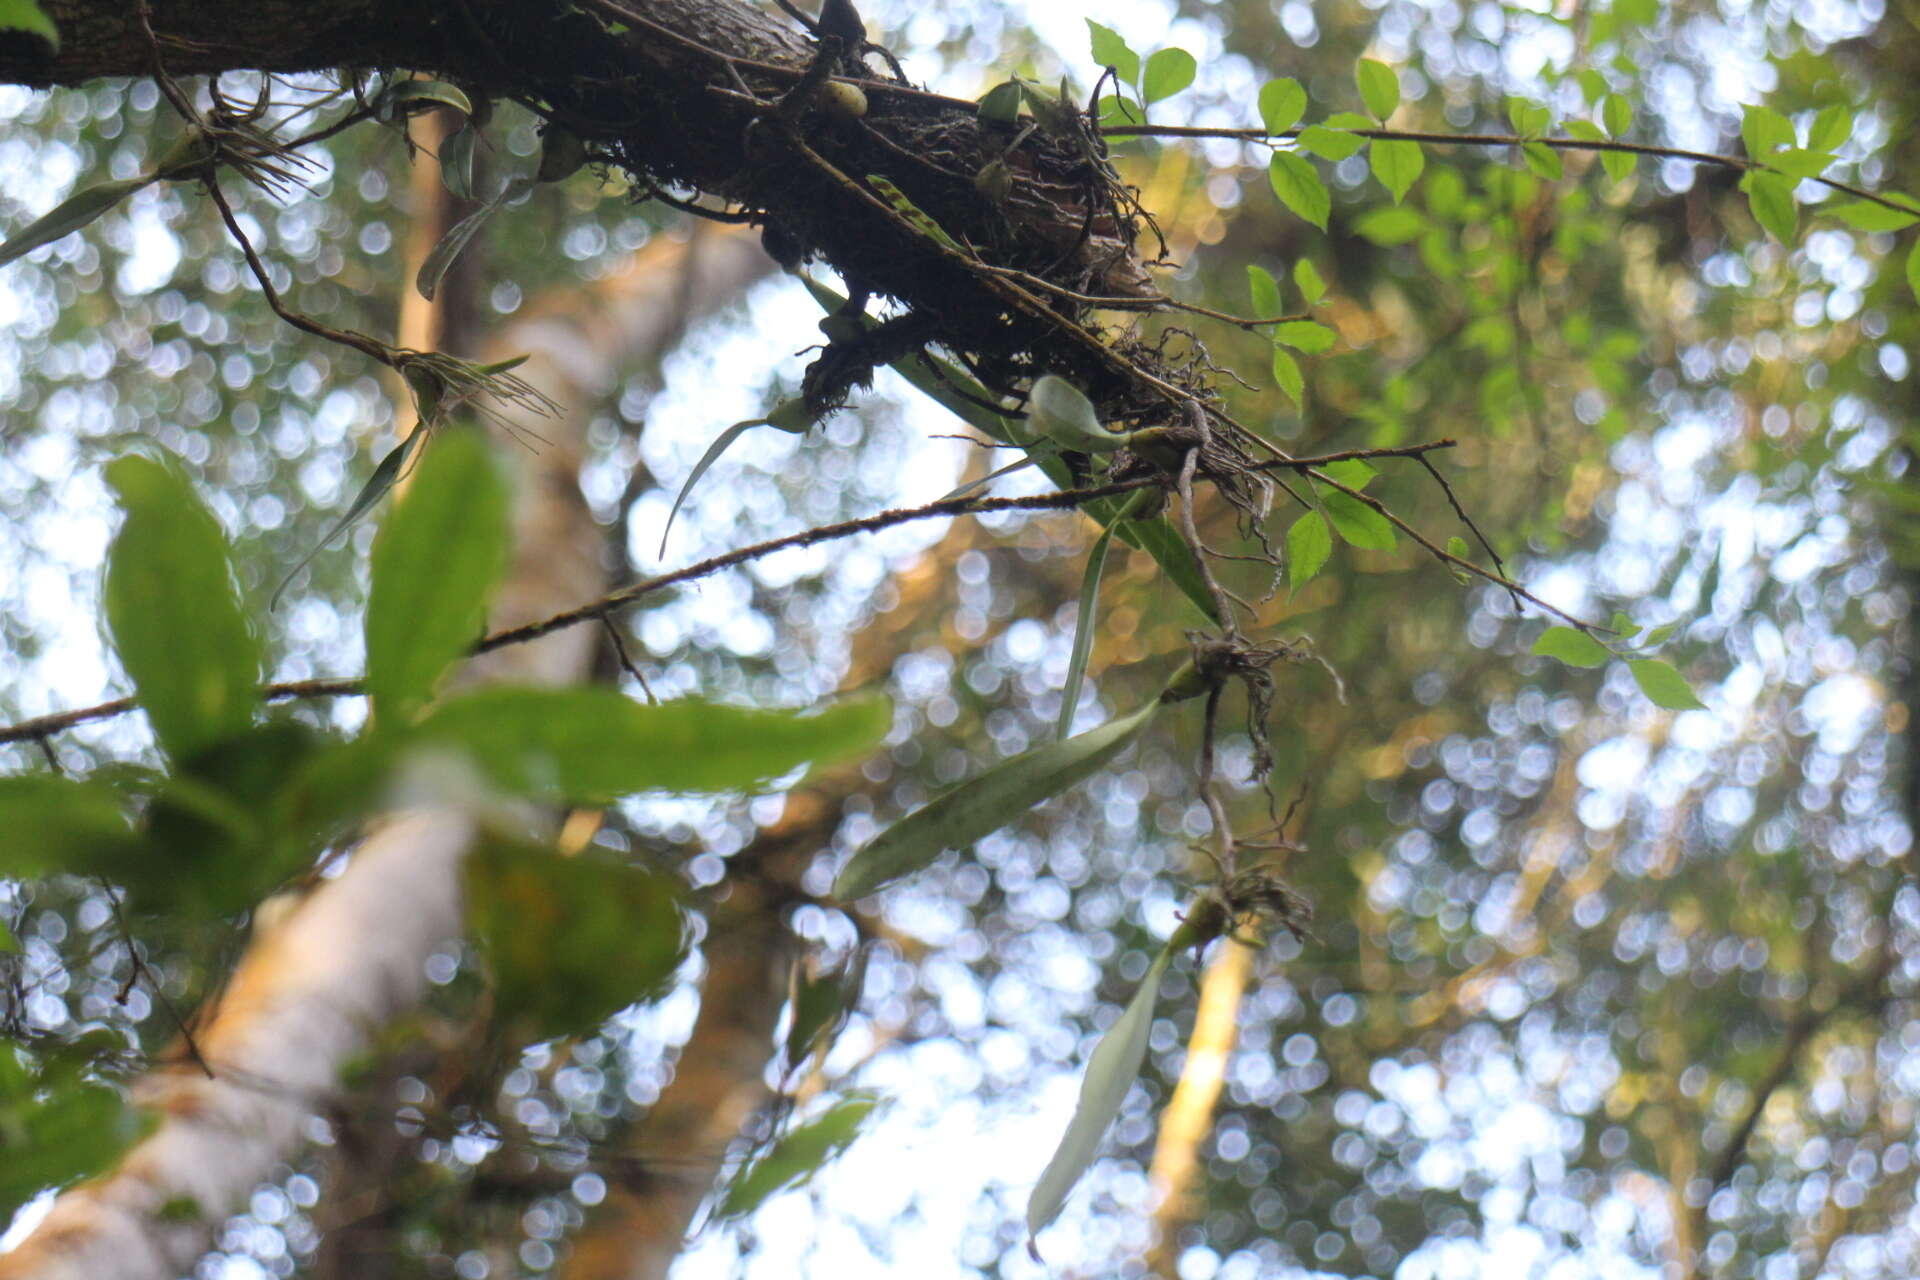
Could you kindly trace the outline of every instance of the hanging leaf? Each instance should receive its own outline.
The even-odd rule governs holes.
[[[439,159],[443,183],[451,194],[463,200],[474,199],[472,187],[475,147],[478,135],[470,120],[442,144]]]
[[[852,857],[833,883],[833,896],[843,902],[857,899],[888,883],[927,867],[947,849],[962,849],[1023,816],[1029,809],[1090,777],[1132,745],[1151,724],[1161,704],[1157,698],[1136,711],[1074,737],[1049,743],[998,763],[981,774],[962,783],[890,827]]]
[[[1331,197],[1311,162],[1293,152],[1274,152],[1269,168],[1270,183],[1279,198],[1288,209],[1322,231],[1326,230],[1331,207]]]
[[[1894,208],[1869,200],[1855,200],[1832,207],[1830,213],[1858,230],[1870,232],[1893,232],[1902,230],[1920,221],[1920,213]]]
[[[1082,581],[1074,637],[1056,732],[1057,738],[1064,739],[1070,734],[1092,645],[1098,593],[1107,552],[1114,532],[1143,499],[1143,492],[1132,495],[1118,519],[1097,538],[1090,551]]]
[[[1303,258],[1296,262],[1293,273],[1295,283],[1309,306],[1318,304],[1326,294],[1327,286],[1311,260]]]
[[[1276,384],[1299,406],[1304,405],[1304,377],[1297,362],[1291,354],[1276,345],[1272,352],[1271,368]]]
[[[274,610],[290,584],[325,548],[359,522],[402,478],[418,449],[430,434],[424,415],[406,438],[385,456],[342,516],[331,526],[319,542],[283,577],[270,598],[268,608]]]
[[[730,1182],[713,1219],[722,1222],[750,1214],[775,1193],[804,1182],[849,1145],[876,1106],[877,1099],[860,1094],[841,1102],[819,1117],[786,1133],[767,1154],[743,1167]]]
[[[1628,662],[1628,667],[1641,691],[1660,708],[1677,711],[1706,709],[1705,704],[1699,700],[1685,679],[1671,664],[1659,659],[1637,659]]]
[[[137,178],[104,182],[83,188],[0,245],[0,267],[42,246],[56,241],[96,220],[135,192],[150,184],[155,178],[150,175]]]
[[[1526,141],[1521,148],[1524,162],[1532,173],[1546,181],[1559,181],[1564,175],[1563,163],[1557,151],[1540,141]]]
[[[808,958],[796,958],[789,974],[789,1025],[783,1044],[784,1070],[789,1076],[816,1054],[823,1055],[862,996],[871,948],[862,946],[856,948],[839,971],[815,972]]]
[[[1031,1193],[1026,1214],[1029,1242],[1057,1217],[1067,1198],[1085,1172],[1139,1074],[1148,1045],[1160,981],[1173,955],[1171,945],[1157,955],[1121,1017],[1107,1030],[1091,1055],[1072,1119],[1060,1143]]]
[[[1324,160],[1337,163],[1357,153],[1367,145],[1367,139],[1352,132],[1322,124],[1307,126],[1297,136],[1298,145],[1304,150]],[[1373,123],[1364,117],[1354,116],[1362,127],[1372,127]]]
[[[1127,434],[1110,432],[1100,423],[1094,405],[1083,393],[1062,378],[1049,374],[1037,380],[1031,388],[1028,423],[1033,429],[1064,449],[1095,454],[1114,452],[1126,446],[1130,438]]]
[[[709,468],[745,433],[758,426],[771,425],[767,417],[739,421],[725,428],[714,440],[696,463],[676,495],[664,527],[658,555],[664,557],[671,528],[678,513],[694,486]]]
[[[893,724],[890,703],[878,698],[842,702],[813,715],[725,706],[690,699],[645,706],[607,688],[549,688],[496,686],[450,696],[432,708],[411,736],[414,741],[460,748],[499,786],[521,795],[558,802],[600,804],[643,791],[712,792],[746,790],[807,764],[824,765],[864,754],[880,741]]]
[[[1393,196],[1396,203],[1403,199],[1424,169],[1424,156],[1419,143],[1408,140],[1380,139],[1372,142],[1370,149],[1370,162],[1373,173]]]
[[[1272,274],[1264,268],[1250,263],[1247,268],[1252,306],[1255,318],[1271,319],[1283,314],[1283,302],[1279,286]]]
[[[423,260],[416,276],[416,288],[422,297],[432,301],[446,273],[485,224],[500,208],[532,191],[537,184],[533,178],[519,177],[507,182],[498,194],[449,229]]]
[[[372,548],[370,592],[365,616],[366,684],[375,714],[394,725],[406,723],[428,701],[445,672],[469,651],[484,629],[487,602],[509,562],[508,491],[487,439],[475,426],[448,430],[428,453],[411,488],[383,524]]]
[[[936,502],[945,502],[959,499],[984,488],[993,481],[1037,463],[1038,457],[1029,456],[1001,467],[979,478],[965,483],[941,496]],[[1057,456],[1052,453],[1045,456]]]
[[[1317,511],[1309,510],[1296,519],[1289,529],[1286,540],[1290,592],[1295,592],[1319,573],[1329,558],[1332,547],[1332,534],[1325,518]]]
[[[1777,174],[1752,170],[1742,181],[1747,191],[1751,212],[1758,223],[1784,245],[1792,244],[1797,226],[1797,212],[1793,194],[1793,182]]]
[[[177,761],[183,761],[250,726],[258,706],[263,647],[242,606],[230,550],[223,530],[178,467],[135,455],[109,463],[105,476],[120,497],[127,517],[109,552],[104,606],[115,649],[162,746]]]
[[[1605,646],[1588,634],[1572,627],[1558,625],[1547,628],[1529,649],[1532,654],[1549,657],[1568,665],[1583,668],[1593,668],[1605,664],[1612,656]]]

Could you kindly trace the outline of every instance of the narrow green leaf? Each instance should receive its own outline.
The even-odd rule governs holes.
[[[1073,1116],[1060,1143],[1031,1193],[1026,1218],[1030,1240],[1055,1219],[1069,1195],[1091,1163],[1101,1142],[1139,1074],[1148,1045],[1160,980],[1173,954],[1168,947],[1156,957],[1121,1017],[1108,1029],[1091,1055]]]
[[[1098,593],[1109,545],[1119,521],[1104,530],[1091,547],[1083,575],[1077,612],[1075,632],[1055,736],[1062,741],[1070,736],[1093,641]]]
[[[1758,223],[1784,245],[1792,244],[1797,226],[1797,211],[1793,195],[1794,183],[1773,173],[1754,171],[1748,173],[1744,180],[1752,213]]]
[[[889,828],[853,856],[833,883],[833,897],[850,902],[932,863],[946,849],[963,849],[1024,815],[1029,809],[1090,777],[1132,745],[1151,724],[1161,704],[1157,698],[1136,711],[1069,739],[1048,743],[1001,762],[943,794]]]
[[[163,748],[180,762],[249,727],[258,706],[263,647],[243,608],[224,531],[177,466],[130,455],[110,463],[105,473],[128,515],[110,550],[105,591],[105,610],[114,645]]]
[[[775,1193],[804,1182],[852,1142],[878,1102],[869,1096],[856,1096],[840,1103],[817,1118],[786,1133],[767,1154],[744,1167],[731,1180],[714,1215],[714,1221],[722,1222],[750,1214]]]
[[[1139,56],[1116,31],[1090,19],[1086,19],[1090,37],[1090,52],[1095,63],[1102,67],[1113,69],[1120,81],[1127,86],[1136,85],[1140,77],[1141,63]]]
[[[1558,181],[1563,177],[1564,171],[1561,158],[1555,150],[1543,142],[1529,141],[1522,144],[1521,148],[1523,159],[1530,171],[1545,181]]]
[[[1307,108],[1307,95],[1296,79],[1285,77],[1270,81],[1263,86],[1259,94],[1258,105],[1264,127],[1270,135],[1283,134],[1296,126]]]
[[[1303,258],[1296,262],[1293,272],[1294,281],[1309,306],[1317,305],[1326,295],[1327,286],[1311,260]]]
[[[1355,154],[1366,145],[1367,139],[1349,132],[1317,124],[1308,126],[1299,133],[1297,143],[1303,149],[1320,158],[1337,163]],[[1286,153],[1276,153],[1275,160]]]
[[[606,688],[546,688],[498,686],[450,696],[430,710],[414,732],[416,740],[462,749],[501,787],[536,798],[582,804],[604,803],[647,790],[714,792],[746,790],[805,764],[825,765],[870,751],[892,726],[891,706],[885,699],[863,699],[836,704],[815,715],[734,707],[688,699],[645,706]]]
[[[1605,646],[1591,636],[1572,627],[1556,625],[1550,627],[1539,636],[1529,651],[1534,655],[1549,657],[1573,667],[1592,668],[1605,664],[1611,656]]]
[[[103,859],[130,852],[139,843],[129,825],[119,792],[102,782],[39,774],[0,778],[0,830],[6,833],[0,844],[0,875],[18,879],[32,879],[57,873],[84,874],[100,868]]]
[[[1400,101],[1401,90],[1398,76],[1394,69],[1382,62],[1371,58],[1361,58],[1356,65],[1356,80],[1362,99],[1368,110],[1375,118],[1384,123],[1393,113]]]
[[[1853,110],[1847,104],[1835,104],[1822,109],[1816,116],[1809,130],[1808,149],[1819,152],[1833,152],[1838,150],[1851,139],[1854,123]]]
[[[1792,123],[1778,111],[1763,105],[1750,105],[1743,108],[1741,132],[1749,158],[1764,162],[1776,149],[1794,144],[1795,135]]]
[[[35,0],[0,0],[0,30],[15,30],[24,31],[43,38],[55,53],[60,49],[60,37],[57,27]]]
[[[406,438],[386,455],[355,497],[348,509],[328,530],[315,546],[283,577],[270,598],[268,608],[274,609],[287,588],[301,571],[337,538],[360,521],[401,479],[420,447],[431,433],[423,420],[416,425]]]
[[[1166,99],[1184,90],[1194,82],[1197,72],[1197,64],[1193,55],[1178,47],[1158,50],[1147,58],[1141,78],[1141,90],[1144,101],[1149,104]]]
[[[1275,152],[1270,161],[1269,174],[1271,184],[1278,197],[1287,208],[1322,231],[1326,230],[1331,207],[1331,197],[1311,162],[1292,152]]]
[[[1404,198],[1424,168],[1424,155],[1419,143],[1408,140],[1373,140],[1370,149],[1370,162],[1373,173],[1393,196],[1397,203]]]
[[[1319,354],[1332,348],[1337,340],[1337,333],[1328,326],[1311,321],[1289,321],[1273,327],[1272,336],[1274,342],[1287,345],[1308,354]]]
[[[1304,406],[1304,378],[1298,363],[1290,353],[1276,345],[1272,352],[1271,368],[1276,385],[1288,395],[1297,406]]]
[[[769,425],[767,418],[754,418],[734,423],[723,430],[714,440],[693,467],[676,495],[664,527],[658,555],[664,557],[672,526],[679,510],[700,478],[741,436],[755,427]]]
[[[1323,501],[1327,514],[1340,538],[1357,548],[1371,550],[1392,550],[1396,544],[1396,534],[1391,522],[1370,506],[1342,492],[1335,491],[1324,494]]]
[[[18,232],[0,245],[0,267],[42,246],[56,241],[94,221],[153,180],[150,176],[100,183],[82,189]]]
[[[537,184],[532,178],[520,177],[506,183],[498,194],[475,211],[452,226],[434,246],[423,260],[416,276],[416,289],[424,299],[431,301],[446,273],[486,223],[500,208],[530,192]]]
[[[1279,285],[1271,273],[1259,265],[1249,264],[1247,270],[1253,313],[1256,318],[1272,318],[1283,314],[1283,303]]]
[[[1309,510],[1296,519],[1289,528],[1286,541],[1290,592],[1296,591],[1320,572],[1330,556],[1332,548],[1332,533],[1324,517],[1317,511]]]
[[[1629,669],[1642,692],[1660,708],[1677,711],[1705,709],[1687,682],[1671,664],[1659,659],[1638,659],[1628,662]]]
[[[1892,208],[1872,201],[1856,200],[1830,208],[1829,212],[1849,225],[1866,232],[1892,232],[1902,230],[1920,221],[1920,214]]]
[[[1675,622],[1657,627],[1647,633],[1643,639],[1643,646],[1652,647],[1662,644],[1676,632],[1682,624]]]
[[[376,714],[389,724],[404,724],[430,699],[443,674],[472,647],[484,628],[486,606],[509,560],[508,492],[487,440],[476,427],[461,427],[444,432],[427,454],[410,490],[383,524],[372,551],[370,589],[365,621],[367,688]]]
[[[795,958],[789,976],[789,1025],[783,1043],[784,1071],[790,1075],[801,1069],[808,1059],[824,1053],[861,999],[872,947],[856,947],[838,971],[819,972],[808,955]]]
[[[467,920],[492,977],[493,1015],[525,1041],[590,1034],[621,1008],[662,994],[686,955],[688,935],[676,879],[615,861],[600,849],[565,858],[551,850],[495,838],[489,839],[468,856],[463,868]]]

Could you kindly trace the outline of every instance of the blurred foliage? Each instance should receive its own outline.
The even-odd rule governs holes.
[[[1901,217],[1786,172],[1824,155],[1823,173],[1876,192],[1920,173],[1920,41],[1881,5],[1266,3],[1191,3],[1146,42],[1117,13],[1065,34],[1010,6],[865,7],[868,26],[969,94],[1017,73],[1042,84],[1116,65],[1124,104],[1162,124],[1309,126],[1296,150],[1231,138],[1116,142],[1117,163],[1170,233],[1179,297],[1224,312],[1311,316],[1283,334],[1193,323],[1215,364],[1273,384],[1235,394],[1234,413],[1296,455],[1456,438],[1435,460],[1451,495],[1406,459],[1345,480],[1463,559],[1496,568],[1462,511],[1522,583],[1605,633],[1546,632],[1497,586],[1461,584],[1349,495],[1310,483],[1284,519],[1288,591],[1265,564],[1217,564],[1273,636],[1307,640],[1324,663],[1283,667],[1270,728],[1278,797],[1299,801],[1272,861],[1317,909],[1311,933],[1261,950],[1203,1162],[1206,1185],[1167,1253],[1181,1276],[1469,1274],[1502,1267],[1749,1277],[1912,1273],[1915,1146],[1911,717],[1916,312]],[[805,1036],[814,1084],[887,1093],[884,1114],[851,1100],[778,1138],[764,1117],[701,1259],[839,1272],[854,1247],[933,1273],[1029,1274],[1019,1208],[1069,1113],[1075,1075],[1174,930],[1212,820],[1193,798],[1197,724],[1167,715],[1119,767],[852,912],[824,901],[835,864],[892,819],[1056,734],[1091,525],[997,517],[952,561],[914,569],[915,545],[729,575],[635,611],[627,633],[671,691],[811,703],[850,669],[846,635],[871,629],[896,706],[886,746],[787,918],[794,934],[864,975],[866,996],[827,1044]],[[261,306],[214,215],[187,191],[156,184],[7,270],[0,600],[12,718],[150,685],[137,659],[92,657],[107,525],[102,467],[136,441],[189,467],[234,545],[237,590],[256,602],[348,503],[390,413],[386,390],[338,351],[294,340]],[[397,1269],[551,1270],[620,1169],[615,1141],[661,1093],[681,1031],[621,1003],[697,985],[703,914],[717,910],[781,803],[650,799],[621,805],[586,861],[504,852],[479,898],[495,995],[520,1037],[485,1054],[421,1053],[478,1018],[477,980],[451,982],[345,1109],[406,1138]],[[11,1198],[97,1167],[130,1135],[90,1035],[150,1060],[177,1029],[136,978],[189,1002],[218,979],[244,909],[308,865],[372,796],[391,761],[346,740],[356,712],[303,709],[234,731],[224,760],[167,727],[91,726],[54,740],[72,780],[34,774],[0,781],[2,859],[0,977],[15,1034],[0,1112]],[[403,142],[367,126],[330,140],[311,196],[239,201],[306,310],[380,333],[402,283]],[[702,548],[893,501],[930,455],[906,438],[930,419],[877,401],[790,452],[742,445],[713,469],[736,485],[722,513],[687,510]],[[1198,972],[1181,958],[1161,978],[1142,1079],[1047,1251],[1056,1266],[1133,1275],[1147,1252],[1153,1118],[1183,1069]],[[650,370],[615,391],[583,478],[624,549],[656,541],[628,474],[663,463],[677,480],[725,416],[704,403],[746,349],[770,361],[793,333],[697,334],[656,393]],[[143,83],[0,99],[18,226],[80,184],[148,174],[174,135]],[[485,303],[501,318],[551,289],[578,291],[674,222],[581,174],[489,219]],[[1195,618],[1186,592],[1116,543],[1100,587],[1089,702],[1124,710],[1158,691]],[[360,668],[357,536],[271,624],[273,678]],[[285,1179],[219,1247],[284,1275],[316,1256],[315,1163]],[[1765,158],[1768,182],[1680,159],[1542,148],[1551,135]],[[505,180],[534,171],[534,127],[504,108],[474,153]],[[1243,828],[1272,825],[1248,731],[1220,743]],[[1517,134],[1524,144],[1490,151],[1357,135],[1383,119],[1404,132]],[[1683,674],[1709,710],[1666,713],[1682,700],[1646,660]],[[643,954],[617,940],[626,912],[661,923]],[[487,774],[531,783],[514,738]],[[59,1127],[58,1163],[8,1163],[49,1142],[33,1124]],[[100,878],[45,877],[84,848]],[[572,758],[602,769],[605,737]],[[398,681],[403,709],[432,682]],[[1223,520],[1208,541],[1245,551]],[[641,1151],[656,1172],[686,1153]]]

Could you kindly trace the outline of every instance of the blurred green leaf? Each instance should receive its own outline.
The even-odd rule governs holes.
[[[1119,1019],[1105,1032],[1090,1058],[1073,1116],[1059,1145],[1036,1184],[1028,1203],[1026,1222],[1030,1240],[1055,1219],[1072,1190],[1092,1162],[1100,1144],[1140,1072],[1148,1044],[1160,981],[1172,956],[1172,948],[1163,948],[1142,979],[1139,987]]]
[[[56,52],[60,49],[60,37],[57,27],[35,0],[0,0],[0,30],[16,30],[39,36]]]
[[[1564,169],[1559,153],[1542,141],[1529,141],[1522,144],[1521,148],[1524,161],[1531,172],[1545,181],[1558,181],[1563,177]]]
[[[371,578],[365,622],[367,689],[376,716],[391,726],[405,723],[430,699],[439,680],[477,641],[483,632],[487,603],[509,560],[507,488],[487,439],[477,427],[461,426],[443,432],[427,453],[409,491],[383,522],[372,551]]]
[[[107,480],[118,494],[127,516],[109,551],[104,607],[115,648],[164,750],[182,761],[251,725],[259,702],[262,643],[243,610],[226,535],[176,465],[128,455],[107,466]]]
[[[1308,354],[1319,354],[1331,349],[1337,341],[1337,334],[1330,327],[1311,321],[1290,321],[1273,327],[1271,333],[1274,342],[1290,346]]]
[[[1752,171],[1742,180],[1748,194],[1751,212],[1758,223],[1784,245],[1792,244],[1797,228],[1797,211],[1793,195],[1793,182],[1773,173]]]
[[[620,1008],[661,995],[686,955],[688,936],[676,878],[618,863],[596,848],[568,858],[546,849],[491,837],[472,853],[465,864],[465,901],[470,928],[486,959],[493,982],[495,1013],[531,1041],[589,1034]]]
[[[1282,390],[1298,405],[1304,405],[1304,377],[1296,360],[1290,353],[1277,346],[1272,350],[1271,369],[1277,386]]]
[[[120,793],[105,783],[46,774],[30,774],[0,778],[0,830],[6,833],[0,844],[0,876],[30,880],[55,873],[89,874],[117,856],[131,856],[143,847],[129,824]]]
[[[1610,93],[1604,101],[1602,108],[1602,121],[1611,138],[1620,139],[1631,127],[1634,116],[1632,105],[1622,94]]]
[[[1354,227],[1365,238],[1378,245],[1389,247],[1407,243],[1419,237],[1430,225],[1426,217],[1413,208],[1405,206],[1383,206],[1368,210],[1355,220]]]
[[[1446,547],[1448,554],[1460,560],[1471,560],[1471,549],[1463,537],[1455,535],[1449,538]],[[1470,584],[1474,576],[1460,568],[1450,565],[1450,571],[1457,582],[1463,585]]]
[[[1855,200],[1824,209],[1856,229],[1871,232],[1896,232],[1920,222],[1920,213],[1891,208],[1873,201]]]
[[[0,1051],[0,1220],[8,1220],[21,1205],[48,1188],[58,1188],[104,1170],[126,1149],[152,1127],[153,1117],[130,1108],[117,1090],[88,1077],[91,1054],[78,1044],[35,1055],[11,1045]]]
[[[153,181],[151,176],[103,182],[81,189],[0,245],[0,266],[7,264],[44,245],[57,241],[89,224]]]
[[[775,1193],[806,1181],[852,1142],[878,1102],[870,1096],[854,1096],[844,1100],[815,1119],[788,1132],[766,1154],[741,1169],[729,1183],[713,1220],[723,1222],[751,1213]]]
[[[732,791],[750,789],[805,764],[826,765],[871,751],[892,725],[891,705],[881,697],[846,701],[813,714],[740,708],[689,699],[647,706],[604,688],[491,687],[451,696],[428,711],[412,740],[463,749],[496,784],[522,795],[581,804],[603,803],[643,791]]]
[[[895,880],[923,869],[948,849],[962,849],[1023,816],[1028,810],[1093,775],[1133,744],[1151,724],[1161,704],[1157,697],[1136,711],[1069,739],[1051,742],[1002,761],[957,786],[891,826],[853,856],[836,878],[831,893],[841,902],[851,902]]]
[[[340,535],[358,523],[401,480],[420,447],[432,433],[425,420],[416,423],[405,439],[386,454],[357,494],[347,510],[281,580],[269,600],[268,609],[274,609],[287,589],[303,569]]]

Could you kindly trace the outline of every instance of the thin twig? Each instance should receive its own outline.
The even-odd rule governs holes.
[[[31,740],[44,740],[49,736],[88,722],[112,718],[137,709],[137,701],[129,697],[112,700],[90,707],[45,715],[0,728],[0,744]],[[261,691],[262,699],[269,702],[294,699],[357,696],[364,692],[363,682],[358,679],[312,679],[266,685]]]
[[[119,991],[118,1002],[125,1005],[133,986],[142,975],[146,976],[148,988],[175,1024],[181,1036],[188,1055],[209,1080],[216,1078],[213,1070],[201,1053],[188,1023],[163,989],[160,979],[145,963],[139,952],[130,927],[122,911],[118,897],[112,886],[103,879],[96,882],[106,898],[127,950],[131,966],[129,976]]]

